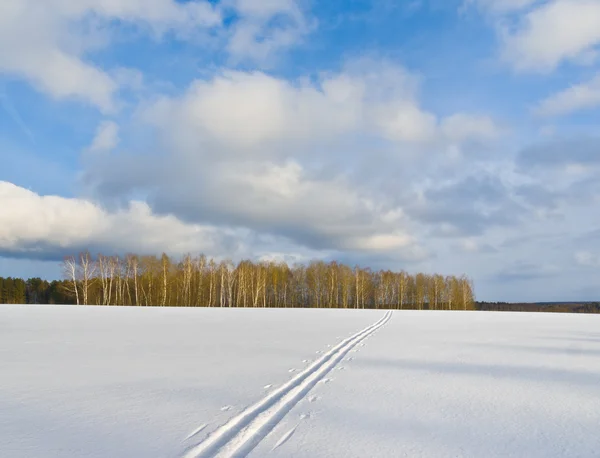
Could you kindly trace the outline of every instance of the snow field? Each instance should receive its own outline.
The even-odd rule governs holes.
[[[600,437],[597,433],[600,422],[600,316],[581,315],[474,312],[406,312],[396,312],[385,328],[368,339],[365,346],[354,353],[352,362],[343,361],[344,370],[336,375],[334,383],[318,387],[312,394],[319,397],[318,403],[300,403],[251,456],[296,457],[484,457],[583,457],[590,458],[600,456]],[[297,425],[284,447],[275,447],[277,440]],[[299,420],[308,414],[311,421]]]
[[[508,313],[326,310],[51,307],[0,306],[0,457],[171,457],[175,458],[226,457],[507,457],[596,457],[600,446],[600,316]]]
[[[30,457],[109,457],[119,458],[180,457],[187,448],[251,404],[289,380],[331,346],[381,318],[382,312],[361,311],[340,316],[335,310],[225,309],[202,309],[41,306],[0,306],[0,456],[13,458]],[[189,440],[184,439],[204,423],[206,427]]]

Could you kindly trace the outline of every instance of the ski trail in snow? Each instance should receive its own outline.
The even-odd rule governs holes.
[[[198,434],[202,431],[207,427],[207,424],[205,423],[201,425],[187,436],[184,440],[185,441],[189,440],[190,439]]]
[[[292,436],[296,429],[297,429],[298,425],[296,425],[282,436],[271,450],[272,451],[273,451],[285,443]]]
[[[367,337],[386,324],[392,316],[392,312],[388,311],[380,320],[347,338],[332,348],[286,383],[271,392],[259,401],[245,409],[218,428],[199,444],[187,450],[182,458],[206,458],[210,457],[233,458],[239,458],[244,457],[254,449],[295,405],[318,383],[324,379],[325,375],[341,361],[349,351]]]

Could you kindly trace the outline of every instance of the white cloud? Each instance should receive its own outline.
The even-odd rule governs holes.
[[[343,73],[324,75],[316,83],[301,79],[296,82],[279,79],[261,72],[225,71],[209,80],[196,80],[182,97],[162,99],[144,111],[143,117],[157,126],[168,126],[180,147],[181,141],[198,145],[210,140],[231,148],[252,148],[265,154],[265,146],[272,146],[278,142],[305,143],[365,133],[378,136],[391,141],[417,144],[440,141],[462,142],[473,138],[480,139],[492,138],[499,132],[491,118],[460,113],[439,121],[435,115],[422,109],[418,100],[418,84],[415,78],[402,68],[387,62],[371,62],[358,65],[349,64]],[[277,156],[290,154],[281,144]]]
[[[118,82],[106,72],[84,58],[88,48],[104,44],[102,28],[103,21],[119,20],[149,27],[157,33],[173,28],[182,33],[195,27],[206,27],[216,25],[220,22],[219,14],[206,2],[195,2],[179,3],[173,0],[47,0],[42,2],[34,0],[0,2],[0,42],[11,45],[0,46],[0,72],[13,74],[25,79],[38,89],[57,99],[75,98],[91,104],[106,112],[115,110],[114,96],[118,89]],[[76,27],[83,22],[88,27]]]
[[[297,162],[280,163],[255,161],[238,163],[230,162],[211,164],[209,173],[198,173],[197,178],[203,181],[201,187],[190,181],[182,183],[179,175],[180,185],[195,198],[187,198],[188,207],[182,216],[192,220],[203,217],[231,224],[236,223],[253,230],[284,236],[307,248],[374,252],[384,250],[401,251],[419,243],[409,235],[410,227],[409,221],[400,216],[392,220],[384,216],[390,209],[390,202],[375,202],[374,197],[354,189],[351,183],[341,177],[315,178]],[[161,183],[161,208],[175,208],[181,196],[169,194],[168,183]],[[195,161],[186,165],[193,168]]]
[[[150,203],[157,212],[172,212],[189,221],[232,225],[287,238],[306,248],[367,252],[386,252],[409,255],[413,259],[422,256],[417,238],[411,236],[410,222],[393,199],[377,190],[361,187],[340,169],[320,170],[314,164],[335,163],[346,158],[355,160],[356,147],[352,139],[369,136],[377,138],[394,150],[397,142],[409,144],[438,141],[441,134],[435,116],[419,109],[416,80],[402,68],[386,63],[371,63],[367,66],[350,64],[343,73],[322,75],[316,83],[303,79],[288,81],[259,72],[223,72],[210,79],[195,81],[185,93],[178,97],[165,97],[139,111],[139,119],[151,125],[157,137],[156,146],[162,153],[149,164],[139,168],[139,161],[122,154],[106,163],[93,163],[87,170],[86,180],[102,195],[115,190],[150,192]]]
[[[373,130],[384,133],[395,140],[419,141],[434,131],[428,128],[432,116],[416,108],[412,94],[399,94],[391,100],[385,100],[379,97],[377,84],[386,83],[373,81],[371,76],[344,74],[326,76],[317,85],[301,81],[296,84],[258,72],[225,72],[208,81],[196,81],[181,99],[164,99],[150,109],[146,116],[158,125],[169,124],[172,129],[186,131],[181,135],[194,136],[196,143],[207,137],[222,144],[237,148],[257,148],[280,141],[302,142],[330,138],[360,130]],[[398,79],[396,89],[400,88],[404,82]],[[287,154],[283,148],[279,154]]]
[[[418,142],[431,140],[436,135],[436,118],[433,114],[422,111],[419,107],[410,102],[406,103],[385,104],[375,109],[375,118],[377,126],[386,137],[392,140],[399,141]]]
[[[383,251],[383,252],[400,249],[400,248],[409,247],[414,243],[414,239],[406,234],[402,233],[392,233],[386,234],[382,234],[364,237],[355,241],[350,248],[358,248],[370,251]]]
[[[121,85],[131,83],[130,78],[123,82],[123,70],[108,72],[86,58],[87,51],[108,45],[110,38],[110,28],[105,26],[115,20],[129,23],[152,32],[156,37],[171,29],[179,38],[187,38],[194,30],[221,26],[221,13],[231,9],[238,18],[233,25],[219,29],[226,36],[228,53],[235,59],[267,60],[280,49],[296,44],[309,29],[304,15],[295,1],[273,1],[235,0],[214,6],[207,1],[178,2],[174,0],[48,0],[43,2],[24,0],[16,2],[3,2],[0,6],[0,41],[12,45],[0,47],[0,71],[24,78],[39,90],[57,99],[75,98],[89,103],[107,113],[115,110],[115,96]],[[272,25],[275,18],[285,18],[280,26]]]
[[[541,101],[534,111],[541,116],[557,116],[569,114],[578,111],[592,108],[600,106],[600,73],[590,80],[584,83],[576,84]]]
[[[216,25],[221,21],[219,15],[208,2],[204,1],[179,2],[171,0],[82,0],[75,2],[68,0],[48,0],[46,4],[69,18],[79,18],[91,13],[102,17],[119,19],[130,22],[146,22],[150,27],[163,28],[170,28],[175,26],[187,28]]]
[[[267,19],[278,14],[288,14],[294,16],[302,15],[296,0],[230,0],[228,3],[236,10],[245,16],[257,17]]]
[[[320,74],[318,79],[301,78],[292,82],[260,72],[225,71],[205,80],[196,80],[183,95],[162,98],[139,109],[137,120],[150,126],[155,136],[156,153],[152,160],[141,164],[135,155],[124,154],[88,165],[84,181],[99,195],[109,199],[139,192],[148,195],[148,203],[158,213],[173,213],[183,220],[204,224],[229,225],[286,239],[306,250],[329,250],[368,254],[380,253],[401,259],[420,260],[428,255],[421,245],[412,221],[405,213],[400,195],[409,194],[416,178],[400,179],[400,174],[410,170],[413,160],[435,164],[432,151],[446,151],[440,145],[490,137],[496,132],[492,121],[484,116],[472,116],[463,113],[438,121],[438,117],[419,107],[419,80],[401,67],[385,61],[358,61],[348,63],[340,74]],[[385,158],[371,158],[373,140],[385,151]],[[410,154],[415,148],[425,154]],[[367,184],[370,179],[378,181],[374,186]]]
[[[470,252],[475,253],[479,251],[480,249],[480,244],[475,240],[471,238],[469,238],[461,240],[460,245],[462,249],[466,252]]]
[[[462,6],[463,9],[474,5],[496,14],[501,13],[506,13],[518,11],[525,9],[536,3],[540,3],[540,0],[465,0]]]
[[[325,251],[320,247],[316,250],[303,244],[291,243],[277,236],[265,237],[251,230],[223,225],[188,223],[171,214],[157,214],[143,201],[131,201],[123,208],[111,211],[90,200],[79,198],[67,198],[50,195],[43,196],[10,183],[0,181],[0,256],[21,258],[58,260],[64,256],[88,249],[93,252],[156,254],[164,251],[177,257],[189,252],[196,253],[200,252],[219,258],[241,259],[250,255],[260,258],[269,258],[283,248],[297,260],[305,260],[322,256]],[[402,255],[411,260],[420,260],[428,254],[409,236],[396,229],[381,234],[369,223],[365,223],[363,228],[345,228],[355,210],[348,206],[322,222],[314,229],[316,234],[337,236],[343,233],[339,241],[330,245],[329,250],[345,250]],[[299,193],[314,192],[319,194],[333,205],[341,205],[334,188],[304,183]],[[324,204],[322,209],[315,208],[322,218],[326,211],[332,212],[332,207]],[[288,214],[300,209],[303,203],[290,201],[294,207]],[[295,215],[299,222],[301,215]],[[337,221],[338,227],[332,226]]]
[[[315,136],[329,135],[352,129],[358,122],[357,106],[360,102],[360,91],[352,87],[344,88],[345,81],[329,80],[322,91],[308,85],[294,86],[286,81],[277,79],[260,72],[247,73],[241,72],[226,72],[209,81],[195,81],[182,99],[164,99],[152,108],[149,115],[160,125],[172,119],[173,129],[179,124],[183,129],[195,131],[194,136],[209,136],[218,141],[236,147],[250,147],[282,139],[299,139],[310,135]]]
[[[8,182],[0,182],[0,253],[5,256],[27,257],[34,258],[59,257],[64,254],[87,248],[110,252],[121,252],[157,253],[164,251],[177,255],[189,252],[203,252],[220,256],[224,251],[222,246],[232,234],[226,229],[185,223],[170,215],[162,216],[154,214],[145,202],[133,201],[124,209],[110,212],[88,200],[55,196],[42,196]]]
[[[501,133],[496,123],[488,116],[480,115],[472,115],[464,113],[457,113],[444,119],[441,124],[441,131],[446,138],[456,142],[460,142],[471,139],[486,140],[491,140],[495,138]]]
[[[520,19],[516,27],[503,27],[502,35],[503,47],[503,58],[519,71],[550,71],[566,61],[582,64],[594,62],[597,52],[597,47],[600,42],[600,0],[553,0],[537,4]]]
[[[579,251],[575,253],[575,260],[578,265],[586,267],[600,267],[600,256],[595,255],[588,251]]]
[[[88,151],[94,153],[109,151],[115,148],[119,142],[119,127],[114,121],[103,121],[98,127],[94,138],[90,146],[88,147]]]
[[[256,61],[266,64],[282,49],[298,44],[302,39],[312,28],[296,0],[230,0],[224,2],[225,8],[232,8],[239,16],[238,20],[231,28],[227,50],[234,60],[239,61],[249,60]]]

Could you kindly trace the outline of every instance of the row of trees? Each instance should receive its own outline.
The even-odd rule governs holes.
[[[32,278],[25,280],[18,278],[6,278],[0,277],[0,304],[68,304],[75,303],[68,292],[68,283],[65,281],[54,281],[50,282],[37,278]]]
[[[496,302],[476,302],[475,305],[476,310],[487,311],[530,312],[542,312],[565,313],[589,313],[600,314],[600,302],[587,302],[554,302],[518,303]]]
[[[78,304],[160,306],[261,307],[372,308],[462,310],[474,308],[474,294],[472,282],[466,277],[419,274],[411,275],[405,272],[373,271],[367,268],[351,267],[335,262],[314,261],[307,265],[298,264],[291,266],[285,263],[241,261],[237,265],[230,261],[217,262],[202,255],[195,257],[188,255],[176,262],[165,254],[160,257],[129,255],[123,257],[98,255],[94,258],[88,251],[75,256],[66,258],[63,263],[64,284],[67,294]]]

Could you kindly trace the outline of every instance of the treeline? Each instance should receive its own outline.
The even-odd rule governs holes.
[[[374,271],[368,268],[352,267],[335,262],[314,261],[307,265],[298,264],[291,266],[281,262],[254,262],[247,260],[235,264],[230,261],[218,262],[203,255],[194,257],[188,255],[177,261],[164,254],[160,257],[129,255],[124,257],[98,255],[94,257],[88,252],[64,259],[63,266],[65,294],[76,304],[154,306],[259,307],[372,308],[455,310],[469,310],[474,308],[474,292],[471,280],[464,276],[458,277],[418,273],[414,275],[386,270]]]
[[[530,312],[542,312],[565,313],[600,313],[600,302],[574,302],[556,303],[552,302],[548,303],[518,303],[496,302],[475,302],[475,309],[483,311],[507,311]]]
[[[18,278],[6,278],[0,277],[0,304],[70,304],[75,303],[71,297],[67,292],[68,289],[66,281],[54,281],[50,282],[37,278],[32,278],[25,280]]]

